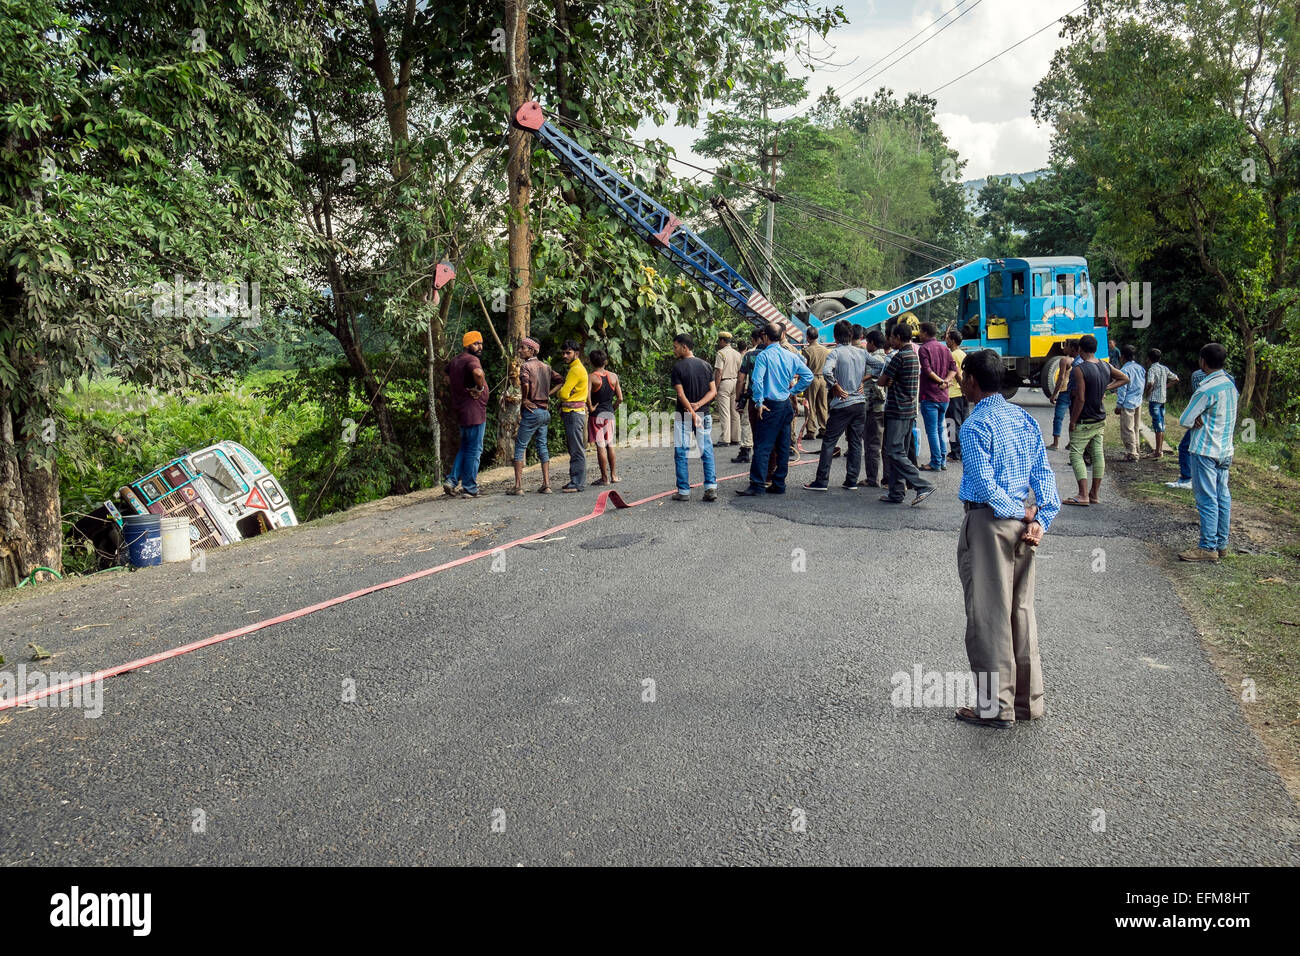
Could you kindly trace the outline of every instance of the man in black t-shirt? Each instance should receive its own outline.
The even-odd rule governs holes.
[[[683,332],[674,338],[674,354],[677,360],[672,369],[671,382],[677,395],[677,409],[674,415],[673,436],[677,491],[671,498],[675,501],[690,501],[689,458],[693,436],[702,461],[704,474],[704,502],[715,502],[717,484],[711,435],[712,417],[709,413],[710,405],[717,393],[713,367],[703,360],[693,356],[693,339]]]

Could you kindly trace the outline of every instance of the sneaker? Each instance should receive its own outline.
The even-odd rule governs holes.
[[[671,501],[687,502],[691,499],[689,494],[684,494],[680,491],[674,493],[671,497]]]
[[[566,485],[561,488],[561,493],[579,493],[584,489],[570,484],[571,485]]]
[[[882,503],[897,504],[903,503],[903,499],[893,499],[887,495],[879,498]]]
[[[1226,549],[1219,549],[1217,553],[1220,559],[1226,559],[1229,555],[1229,551]]]
[[[455,485],[449,482],[444,482],[442,486],[445,495],[449,497],[455,497],[457,494],[457,489]]]
[[[703,500],[705,502],[716,502],[717,498],[716,489],[712,488],[704,489]]]
[[[737,456],[730,459],[734,463],[749,463],[751,460],[750,456],[747,450],[742,450]]]
[[[473,492],[462,489],[459,496],[461,498],[475,499],[479,497],[481,493],[477,491]]]
[[[841,487],[846,490],[856,490],[859,488],[859,484],[855,482],[849,482],[845,481],[847,482],[842,483]]]
[[[912,507],[918,505],[933,494],[935,490],[934,487],[926,490],[918,492],[911,504]]]
[[[1217,563],[1220,557],[1218,550],[1210,550],[1197,547],[1178,553],[1179,560],[1190,562],[1204,562]]]
[[[802,486],[805,490],[823,492],[828,491],[828,485],[824,483],[820,483],[813,480],[812,482],[806,483]]]
[[[1184,480],[1180,478],[1179,480],[1165,483],[1166,487],[1174,489],[1189,490],[1193,489],[1193,484],[1190,479]]]

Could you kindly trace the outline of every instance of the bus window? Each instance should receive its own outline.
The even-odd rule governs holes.
[[[989,280],[989,297],[994,299],[1003,297],[1003,273],[999,272],[990,273]]]
[[[1058,273],[1056,279],[1057,291],[1057,295],[1069,297],[1074,295],[1075,277],[1075,273]]]
[[[213,451],[194,458],[193,463],[196,470],[211,480],[214,489],[223,503],[231,501],[245,490],[240,481]]]
[[[1021,271],[1009,273],[1011,281],[1011,295],[1016,296],[1022,296],[1025,292],[1025,273]]]
[[[1042,298],[1045,294],[1044,287],[1045,286],[1047,273],[1036,270],[1033,274],[1033,296]]]

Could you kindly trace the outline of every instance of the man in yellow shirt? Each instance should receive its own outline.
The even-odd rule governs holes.
[[[961,385],[962,375],[962,364],[967,354],[961,349],[962,335],[957,329],[947,331],[945,338],[957,368],[957,372],[948,389],[949,399],[946,417],[952,422],[948,438],[949,448],[947,459],[954,462],[961,460],[960,429],[967,416],[968,408],[966,399],[963,394]]]
[[[565,493],[575,493],[583,491],[586,485],[586,462],[588,374],[582,363],[578,342],[570,340],[564,343],[561,356],[568,365],[567,373],[558,395],[570,459],[569,482],[560,489]]]

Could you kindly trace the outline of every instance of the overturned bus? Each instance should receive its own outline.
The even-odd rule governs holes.
[[[74,534],[91,542],[101,567],[120,562],[122,516],[134,514],[189,518],[191,548],[209,550],[269,531],[298,524],[294,510],[280,483],[250,451],[236,442],[222,441],[194,452],[183,451],[177,458],[118,490],[121,509],[106,501],[73,527]]]

